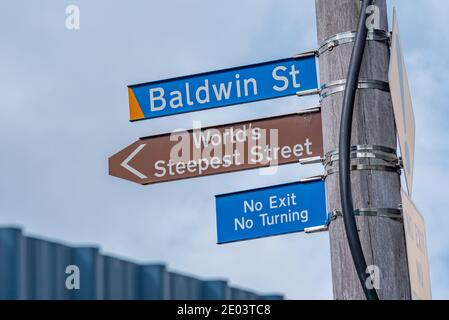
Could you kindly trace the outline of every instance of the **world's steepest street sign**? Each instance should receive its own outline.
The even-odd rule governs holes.
[[[142,138],[109,158],[109,171],[110,175],[145,185],[157,183],[204,176],[267,167],[275,168],[280,165],[296,163],[300,160],[318,158],[323,155],[323,149],[321,115],[319,107],[292,114],[237,123],[208,128],[196,128],[192,130],[183,130],[161,135]]]
[[[312,94],[318,92],[317,72],[315,54],[311,52],[296,57],[211,72],[128,86],[130,121],[134,121],[174,115],[184,113],[234,105],[300,94]]]
[[[259,238],[304,231],[309,228],[321,227],[327,225],[328,217],[326,209],[325,188],[324,181],[320,178],[271,187],[216,196],[216,206],[217,240],[218,244],[222,244]]]

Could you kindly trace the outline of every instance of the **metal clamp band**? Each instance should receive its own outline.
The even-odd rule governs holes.
[[[354,214],[357,216],[364,217],[376,217],[387,218],[395,220],[402,220],[402,211],[401,209],[393,208],[368,208],[366,209],[360,209],[354,210]],[[331,213],[332,219],[333,220],[334,220],[338,217],[339,217],[343,216],[342,212],[337,210],[335,210]]]
[[[359,145],[355,146],[352,146],[350,150],[350,158],[353,159],[367,158],[368,159],[377,159],[382,160],[391,164],[395,164],[399,165],[399,159],[396,153],[396,150],[388,147],[383,146],[367,145]],[[339,154],[338,150],[327,152],[323,161],[325,166],[328,166],[339,160]]]
[[[400,173],[400,169],[398,165],[371,165],[360,164],[356,165],[352,165],[351,167],[351,171],[376,171],[393,172]],[[326,169],[325,179],[326,178],[330,175],[334,174],[339,173],[339,169],[337,168]]]
[[[376,88],[380,87],[386,91],[389,91],[389,83],[381,80],[366,79],[362,78],[359,81],[359,86],[363,86],[362,90],[363,89]],[[335,80],[328,83],[322,85],[320,89],[321,89],[321,91],[330,89],[335,87],[346,86],[346,79],[342,79],[340,80]]]
[[[345,91],[346,85],[346,80],[345,79],[341,80],[336,80],[322,85],[320,92],[320,102],[326,98],[336,93]],[[387,92],[390,92],[389,83],[384,81],[379,80],[367,79],[359,79],[358,89],[375,89]]]
[[[345,32],[337,34],[323,41],[319,48],[316,52],[316,56],[318,57],[328,51],[332,51],[337,46],[353,42],[355,41],[356,33],[354,30],[349,32]],[[373,30],[369,30],[367,36],[367,41],[377,41],[389,43],[391,38],[390,33],[383,30],[375,29]]]

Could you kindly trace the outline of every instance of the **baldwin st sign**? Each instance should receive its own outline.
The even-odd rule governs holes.
[[[199,128],[187,131],[178,131],[168,134],[142,138],[116,154],[109,158],[109,171],[110,175],[145,185],[157,183],[237,171],[295,163],[300,160],[321,157],[323,153],[323,147],[320,109],[316,108],[293,114],[238,123],[203,129]]]
[[[317,73],[315,55],[311,52],[296,57],[229,69],[134,85],[128,87],[130,115],[130,121],[134,121],[161,117],[213,108],[222,107],[300,94],[301,95],[317,93],[318,88]]]

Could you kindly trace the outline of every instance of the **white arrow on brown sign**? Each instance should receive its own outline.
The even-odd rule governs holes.
[[[319,157],[323,156],[323,145],[320,108],[316,108],[298,113],[231,124],[208,128],[174,132],[170,134],[166,134],[142,138],[116,154],[109,158],[109,171],[110,175],[141,184],[150,184],[211,175],[293,163],[306,159]]]

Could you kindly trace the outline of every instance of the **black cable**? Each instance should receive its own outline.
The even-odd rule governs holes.
[[[367,266],[360,240],[358,233],[354,210],[351,186],[350,165],[350,151],[355,97],[358,86],[359,76],[367,38],[366,15],[367,7],[372,4],[373,0],[363,0],[362,3],[356,38],[352,52],[345,90],[341,121],[339,153],[339,173],[340,193],[343,212],[343,216],[346,233],[351,253],[358,277],[368,300],[379,300],[376,290],[367,288],[366,283],[369,277],[366,272]]]

